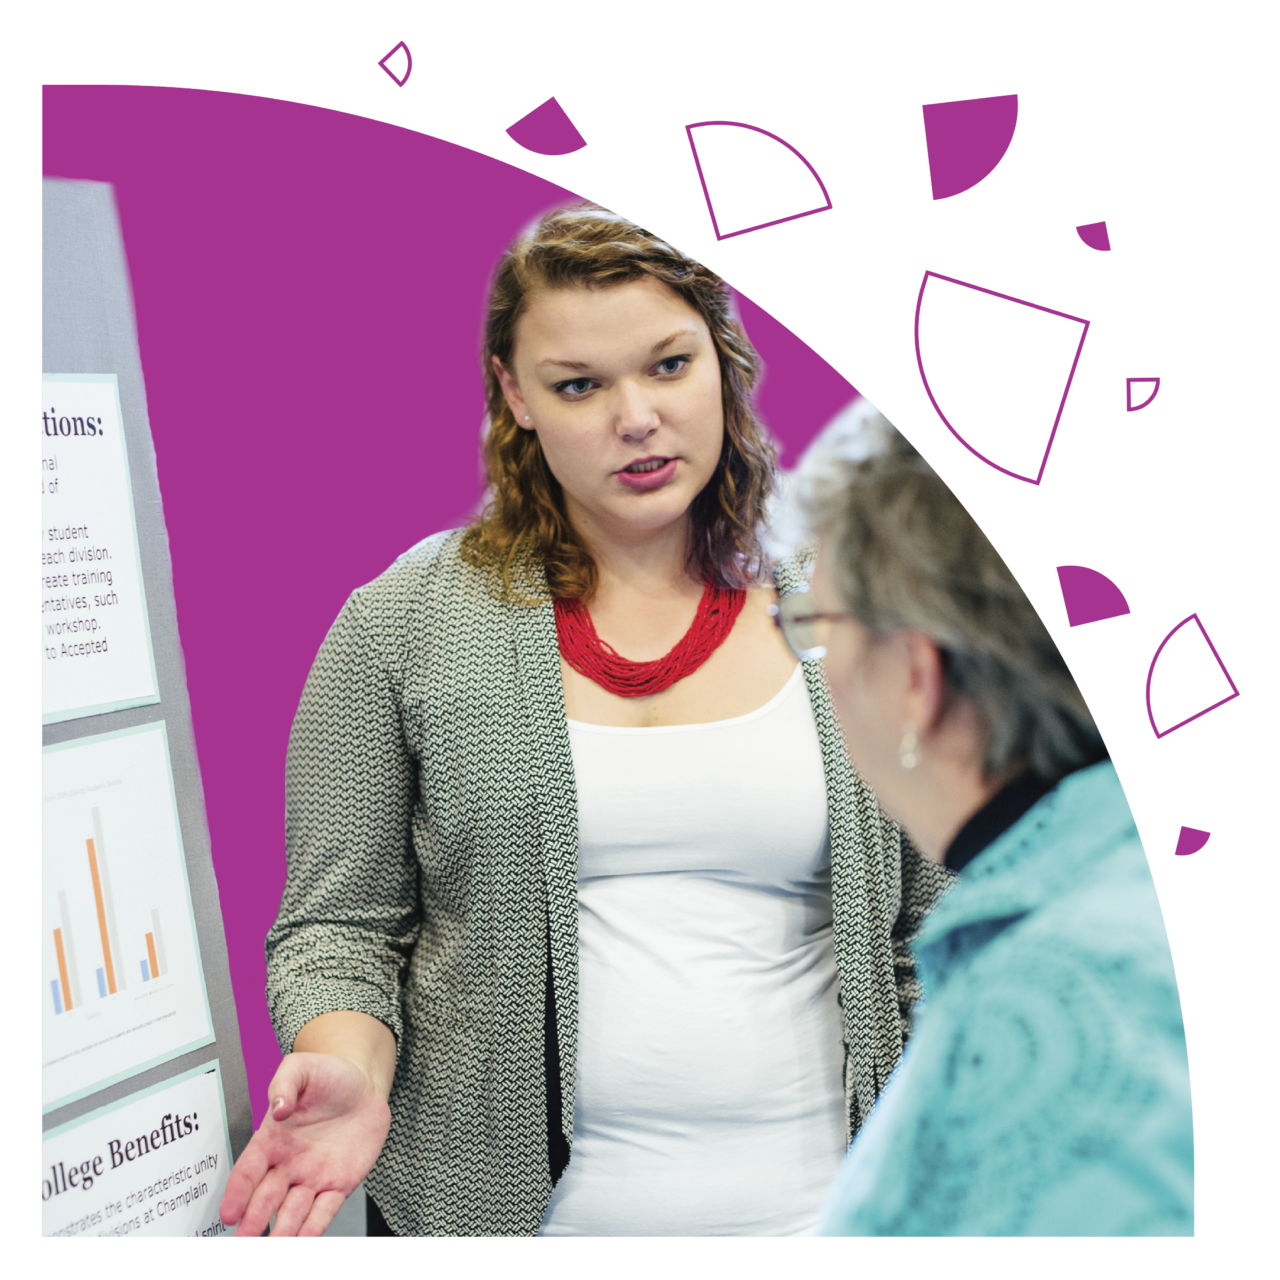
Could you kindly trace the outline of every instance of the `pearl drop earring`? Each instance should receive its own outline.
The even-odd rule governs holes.
[[[917,743],[917,735],[914,729],[908,728],[905,732],[899,750],[900,763],[904,769],[914,769],[919,761],[916,753]]]

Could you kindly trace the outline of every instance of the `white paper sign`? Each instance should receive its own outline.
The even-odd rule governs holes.
[[[46,747],[43,760],[42,1079],[45,1112],[213,1040],[213,1032],[199,954],[174,795],[164,722]]]
[[[44,375],[42,428],[42,585],[43,719],[48,723],[157,702],[159,697],[141,570],[125,442],[115,375]]]
[[[230,1234],[218,1218],[218,1207],[225,1188],[231,1162],[223,1091],[216,1061],[87,1114],[46,1134],[41,1149],[42,1234],[46,1236],[201,1236],[209,1238]]]

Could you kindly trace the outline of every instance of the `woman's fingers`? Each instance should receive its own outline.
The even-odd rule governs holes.
[[[279,1208],[289,1188],[289,1176],[281,1166],[275,1166],[263,1177],[253,1192],[235,1235],[260,1236]]]
[[[255,1189],[267,1171],[270,1162],[266,1150],[266,1143],[261,1139],[260,1134],[255,1134],[229,1174],[227,1185],[219,1209],[220,1219],[227,1224],[233,1224],[241,1219]]]
[[[293,1113],[298,1097],[305,1085],[305,1073],[293,1055],[286,1055],[280,1065],[268,1086],[269,1109],[268,1116],[270,1120],[283,1121]]]
[[[220,1216],[225,1223],[231,1224],[241,1220],[257,1188],[270,1169],[277,1166],[287,1157],[290,1141],[286,1131],[282,1131],[269,1117],[253,1135],[248,1145],[232,1168],[219,1210]],[[283,1087],[291,1091],[295,1085],[293,1079],[287,1079]]]
[[[328,1228],[346,1198],[340,1191],[325,1191],[316,1196],[310,1212],[298,1232],[298,1236],[319,1236]]]
[[[239,1223],[236,1235],[259,1236],[275,1216],[273,1235],[322,1234],[348,1192],[371,1167],[385,1139],[390,1117],[389,1110],[359,1066],[335,1054],[303,1053],[286,1056],[269,1087],[272,1109],[231,1171],[220,1209],[223,1222]]]
[[[297,1184],[290,1187],[275,1215],[275,1222],[271,1230],[271,1236],[294,1236],[299,1234],[299,1229],[307,1219],[316,1198],[315,1193],[304,1185]]]

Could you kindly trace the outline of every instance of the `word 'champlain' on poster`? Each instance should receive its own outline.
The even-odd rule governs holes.
[[[231,1163],[223,1092],[218,1064],[214,1061],[92,1112],[44,1134],[41,1176],[43,1236],[119,1236],[130,1235],[214,1237],[229,1234],[218,1218],[218,1207],[224,1191]]]
[[[42,1075],[44,1112],[212,1041],[213,1035],[179,827],[164,722],[46,746],[43,761]]]
[[[115,375],[45,374],[41,420],[43,529],[41,550],[43,719],[50,723],[157,702],[159,695],[142,577],[123,424]]]

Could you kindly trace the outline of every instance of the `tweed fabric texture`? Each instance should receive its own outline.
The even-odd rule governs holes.
[[[389,1025],[399,1042],[390,1134],[366,1185],[392,1229],[400,1234],[527,1235],[535,1233],[553,1189],[548,1162],[545,1018],[548,962],[554,987],[563,1135],[572,1137],[577,1031],[577,805],[552,603],[537,569],[524,585],[539,603],[521,606],[496,599],[483,574],[460,559],[458,531],[429,537],[348,600],[321,647],[302,695],[288,746],[286,820],[288,876],[278,917],[267,937],[268,1001],[281,1048],[286,1052],[307,1020],[338,1009],[365,1012]],[[820,664],[809,663],[805,675],[819,733],[827,785],[832,857],[833,933],[847,1046],[845,1075],[850,1137],[855,1133],[901,1054],[909,1009],[918,991],[907,943],[950,875],[912,850],[849,765]],[[780,564],[775,578],[783,595],[804,585],[807,559]]]

